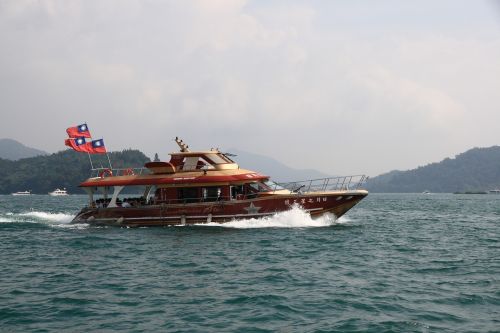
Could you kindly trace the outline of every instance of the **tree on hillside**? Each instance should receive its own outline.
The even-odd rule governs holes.
[[[87,155],[70,150],[66,150],[46,156],[40,156],[22,159],[17,161],[9,161],[0,159],[0,193],[6,194],[22,190],[31,189],[33,193],[44,194],[57,188],[65,188],[71,193],[84,193],[77,187],[80,183],[91,175],[91,171],[89,159]],[[109,156],[114,168],[142,167],[147,162],[149,162],[149,158],[139,151],[130,149],[119,152],[110,152]],[[95,168],[99,166],[108,167],[108,161],[106,155],[93,155],[92,158]]]
[[[449,193],[456,192],[479,191],[486,191],[490,189],[500,187],[500,146],[494,146],[487,148],[475,148],[458,155],[453,159],[447,158],[439,163],[434,163],[408,171],[395,171],[372,178],[367,182],[367,189],[374,192],[409,192],[418,193],[427,190],[434,192],[445,192]]]

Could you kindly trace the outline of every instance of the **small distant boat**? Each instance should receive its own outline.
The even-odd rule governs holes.
[[[490,192],[488,193],[493,194],[500,194],[500,189],[493,189],[488,191]]]
[[[426,190],[421,193],[425,194],[431,194],[431,192],[427,190]]]
[[[19,191],[11,194],[14,196],[27,196],[31,195],[31,190],[27,191]]]
[[[68,195],[68,194],[65,188],[61,190],[61,189],[58,188],[52,192],[47,193],[52,196],[64,196]]]

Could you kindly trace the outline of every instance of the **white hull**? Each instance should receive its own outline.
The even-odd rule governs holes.
[[[21,191],[19,192],[11,193],[11,195],[16,196],[29,196],[31,195],[31,191]]]
[[[47,193],[51,196],[67,196],[68,194],[66,190],[64,189],[65,190],[56,189],[55,191]]]

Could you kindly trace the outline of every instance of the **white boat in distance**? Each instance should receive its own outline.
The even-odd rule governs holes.
[[[31,195],[31,190],[27,191],[21,191],[13,193],[11,193],[12,195],[17,196],[26,196]]]
[[[64,196],[68,195],[68,194],[65,188],[61,190],[61,189],[58,188],[52,192],[47,193],[52,196]]]

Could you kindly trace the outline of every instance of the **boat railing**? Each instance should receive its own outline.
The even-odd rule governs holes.
[[[118,198],[117,201],[117,207],[124,207],[123,204],[127,201],[129,205],[126,207],[135,207],[153,205],[168,205],[179,204],[202,203],[210,203],[213,205],[218,205],[223,204],[228,201],[236,200],[237,199],[227,196],[221,196],[217,197],[209,197],[205,198],[199,197],[192,197],[169,199],[156,199],[152,197],[147,200],[146,198],[142,197]],[[99,198],[93,202],[93,206],[103,207],[107,207],[112,198],[103,199],[105,198]],[[244,197],[248,199],[252,197]],[[253,196],[254,199],[257,196]],[[244,198],[239,198],[239,200]]]
[[[146,167],[126,168],[107,168],[102,167],[98,168],[95,168],[91,169],[91,177],[103,177],[116,176],[139,175],[148,174],[150,173],[149,169],[145,168]]]
[[[301,181],[297,181],[285,183],[278,183],[277,185],[292,192],[297,193],[319,192],[330,191],[339,191],[356,190],[362,188],[363,184],[367,181],[368,177],[364,175],[352,175],[350,176],[332,177],[316,179]],[[278,186],[275,190],[279,190]]]

